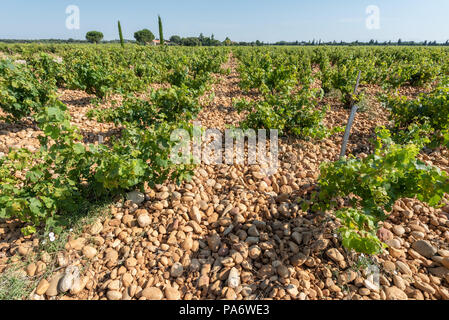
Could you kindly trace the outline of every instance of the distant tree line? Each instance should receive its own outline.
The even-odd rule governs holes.
[[[220,46],[224,44],[219,40],[215,39],[213,34],[209,37],[204,36],[202,32],[199,37],[187,37],[183,38],[177,35],[174,35],[170,37],[170,41],[171,43],[176,45],[191,46]],[[229,40],[229,38],[226,39]]]
[[[420,42],[399,40],[394,42],[392,41],[385,41],[381,42],[376,40],[371,40],[367,42],[357,41],[348,42],[342,41],[332,41],[324,42],[320,40],[298,41],[280,41],[273,43],[263,42],[258,40],[249,42],[242,41],[240,42],[234,42],[227,38],[223,41],[215,39],[213,34],[208,38],[201,33],[199,37],[181,37],[175,34],[169,38],[171,44],[185,46],[221,46],[225,45],[240,46],[315,46],[319,45],[334,46],[449,46],[449,39],[445,42],[430,41],[426,40]],[[38,39],[34,40],[12,39],[0,39],[1,43],[46,43],[55,44],[86,43],[90,42],[105,43],[120,43],[120,40],[110,40],[108,41],[102,40],[102,35],[100,31],[100,34],[95,33],[90,35],[90,40],[66,39]],[[135,40],[124,40],[125,43],[134,43],[147,44],[156,38],[151,31],[147,29],[143,29],[134,33]]]
[[[266,44],[269,45],[273,45],[280,46],[284,45],[293,46],[305,46],[310,45],[314,46],[318,45],[335,46],[378,46],[395,46],[393,45],[400,46],[449,46],[449,39],[445,42],[439,43],[436,41],[427,41],[427,40],[419,42],[411,41],[404,41],[399,38],[397,42],[389,41],[385,41],[381,42],[372,39],[368,42],[356,41],[349,42],[341,41],[337,42],[337,41],[322,42],[321,40],[317,41],[316,40],[308,41],[295,41],[293,42],[281,41],[274,43]]]

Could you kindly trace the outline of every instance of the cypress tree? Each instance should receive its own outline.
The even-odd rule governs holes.
[[[124,47],[124,41],[122,31],[121,25],[119,20],[118,22],[118,30],[120,39],[120,43],[122,47],[123,49]]]
[[[160,45],[164,45],[163,29],[161,17],[158,14],[158,21],[159,29],[159,33]]]

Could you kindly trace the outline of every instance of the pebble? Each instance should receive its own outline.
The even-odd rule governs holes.
[[[137,205],[141,204],[145,199],[145,195],[142,193],[138,191],[133,191],[128,193],[127,192],[126,198],[132,202],[133,203]]]
[[[90,246],[84,246],[82,251],[84,256],[89,259],[90,259],[94,258],[97,254],[97,250],[94,247]]]
[[[393,228],[393,233],[400,237],[404,234],[405,234],[405,230],[403,226],[399,225],[395,225]]]
[[[417,240],[419,241],[415,241],[412,245],[412,248],[420,254],[425,257],[430,258],[436,254],[438,250],[427,241],[423,240]]]
[[[442,259],[441,264],[448,269],[449,269],[449,258],[447,257],[446,257]]]
[[[280,277],[284,278],[288,278],[290,275],[290,273],[287,267],[283,265],[281,265],[277,267],[277,273],[278,273]]]
[[[407,294],[403,291],[400,289],[394,286],[390,287],[385,288],[385,292],[387,300],[408,300]]]
[[[192,220],[199,224],[201,223],[201,214],[200,210],[196,206],[192,206],[191,210],[189,211],[189,215]]]
[[[30,263],[27,267],[26,269],[28,276],[33,277],[35,274],[37,269],[37,265],[34,263]]]
[[[179,300],[181,299],[181,295],[179,291],[176,289],[172,287],[166,287],[164,291],[165,295],[165,296],[167,299],[168,300]]]
[[[159,288],[153,287],[148,287],[142,291],[142,296],[146,298],[148,300],[160,300],[163,298],[163,294],[161,290]]]
[[[122,298],[122,293],[118,291],[113,290],[110,290],[107,292],[107,296],[108,300],[121,300]]]
[[[217,252],[219,248],[221,243],[221,239],[219,235],[217,234],[212,234],[212,235],[208,237],[207,241],[208,243],[209,249],[213,251],[213,252]]]
[[[42,279],[39,283],[36,289],[35,293],[38,295],[43,295],[48,289],[50,285],[50,284],[46,279]]]
[[[172,277],[177,278],[181,276],[183,274],[184,270],[184,269],[181,263],[177,262],[173,264],[171,268],[170,273]]]
[[[65,246],[67,250],[69,249],[73,249],[77,251],[81,251],[85,244],[86,240],[86,239],[81,237],[73,240],[70,240]]]
[[[331,248],[326,251],[327,256],[337,263],[343,261],[344,259],[343,255],[335,248]]]
[[[287,293],[291,295],[294,298],[298,295],[299,291],[298,293],[298,288],[294,285],[293,284],[289,284],[286,288]]]
[[[66,268],[64,275],[62,278],[59,282],[58,287],[59,291],[63,293],[69,291],[73,285],[75,279],[79,278],[79,271],[78,267],[74,266],[70,266]]]
[[[64,275],[65,274],[61,272],[54,275],[53,276],[49,282],[49,284],[48,288],[45,293],[48,297],[52,297],[57,295],[58,293],[58,284],[61,279]]]
[[[237,288],[240,284],[240,275],[238,269],[237,269],[233,267],[230,271],[229,274],[227,281],[228,286],[231,288]]]
[[[151,220],[148,214],[141,214],[137,219],[137,221],[140,227],[143,228],[147,227],[151,222]]]
[[[90,230],[90,234],[92,235],[96,235],[100,234],[103,229],[103,225],[100,220],[98,220],[91,226]]]

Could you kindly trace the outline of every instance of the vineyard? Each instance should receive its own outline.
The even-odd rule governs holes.
[[[362,300],[449,300],[449,49],[442,47],[319,46],[297,47],[150,47],[131,44],[83,45],[0,44],[0,299],[187,300],[203,299]],[[278,130],[277,172],[266,174],[266,164],[197,162],[192,157],[180,165],[172,156],[181,139],[172,133],[180,129],[193,135],[201,123],[200,130],[212,129],[237,131]],[[344,156],[340,155],[345,130],[353,107],[358,107]],[[276,141],[267,138],[266,145],[272,147]],[[241,151],[248,157],[249,145]]]

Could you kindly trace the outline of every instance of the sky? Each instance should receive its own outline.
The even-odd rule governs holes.
[[[102,31],[105,40],[118,39],[117,20],[121,21],[122,28],[125,39],[133,39],[134,32],[147,27],[158,37],[157,17],[159,13],[163,21],[165,39],[175,34],[184,37],[214,34],[216,39],[223,40],[227,37],[234,41],[252,41],[259,40],[264,42],[321,40],[326,41],[368,41],[372,39],[380,41],[398,40],[446,42],[449,38],[449,0],[271,0],[146,0],[12,0],[0,0],[0,39],[46,39],[50,38],[65,39],[84,39],[86,32],[93,30]],[[66,9],[70,4],[79,7],[79,29],[67,29],[66,20],[71,15],[66,13]],[[377,6],[378,14],[374,11],[366,12],[368,6]]]

